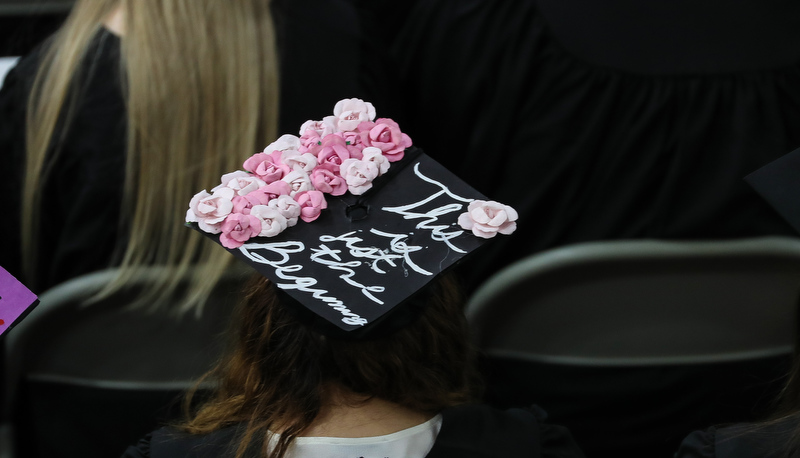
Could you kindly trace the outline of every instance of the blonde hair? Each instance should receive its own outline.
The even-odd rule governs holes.
[[[68,127],[72,109],[69,93],[74,77],[103,21],[118,5],[125,11],[125,34],[121,39],[121,63],[127,110],[127,160],[121,218],[129,238],[121,258],[119,276],[99,295],[103,297],[123,287],[143,266],[167,266],[172,274],[159,277],[141,299],[142,303],[156,304],[177,288],[181,275],[192,274],[192,285],[179,309],[184,311],[202,303],[233,257],[182,225],[190,198],[198,191],[216,184],[223,173],[241,167],[242,162],[277,136],[278,76],[274,29],[268,0],[80,0],[44,55],[30,96],[27,123],[27,159],[23,194],[21,231],[24,275],[32,281],[36,268],[41,192],[57,150],[52,150]]]

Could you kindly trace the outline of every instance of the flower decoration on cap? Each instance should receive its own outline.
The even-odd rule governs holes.
[[[300,127],[300,137],[286,134],[243,162],[243,171],[235,171],[222,176],[220,184],[213,188],[209,194],[205,189],[192,197],[185,221],[196,223],[201,231],[219,235],[220,244],[229,249],[239,248],[252,237],[273,237],[302,220],[308,224],[318,219],[327,207],[326,196],[341,196],[348,192],[358,197],[371,189],[374,181],[389,170],[391,163],[402,160],[406,148],[412,147],[412,140],[394,120],[376,117],[376,111],[371,103],[354,98],[338,101],[334,108],[334,114],[319,121],[307,121]],[[469,205],[468,212],[459,216],[458,224],[478,237],[491,238],[497,233],[509,234],[515,230],[517,214],[511,207],[498,203],[475,200]]]

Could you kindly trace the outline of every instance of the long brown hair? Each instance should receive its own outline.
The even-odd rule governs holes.
[[[182,309],[202,302],[231,261],[231,257],[182,225],[191,195],[218,180],[223,173],[241,167],[242,162],[277,136],[278,76],[274,29],[268,0],[79,0],[42,59],[29,102],[26,138],[27,157],[23,196],[21,228],[24,276],[33,282],[39,250],[37,246],[42,189],[58,151],[53,148],[70,124],[70,87],[93,39],[112,10],[119,5],[125,13],[125,34],[121,39],[121,62],[127,105],[127,158],[121,221],[129,240],[120,258],[120,275],[100,295],[105,296],[122,287],[140,268],[155,265],[166,266],[173,274],[159,277],[146,292],[143,302],[156,302],[176,288],[182,275],[192,272],[194,281]],[[199,263],[200,269],[189,269]]]
[[[475,363],[476,354],[468,337],[468,327],[463,314],[461,296],[455,282],[447,277],[434,283],[421,299],[426,305],[413,323],[380,339],[365,341],[344,341],[328,338],[299,323],[290,309],[279,301],[271,284],[261,276],[254,281],[247,299],[239,309],[233,331],[234,339],[230,353],[205,377],[219,382],[215,392],[180,428],[192,434],[206,434],[236,423],[246,425],[237,452],[237,458],[252,450],[250,445],[261,443],[261,457],[282,458],[293,440],[313,423],[327,397],[326,390],[339,387],[358,395],[386,400],[417,411],[435,413],[447,407],[474,401],[480,386]],[[269,430],[277,426],[282,430],[279,438],[269,450]],[[194,392],[187,397],[188,409]]]

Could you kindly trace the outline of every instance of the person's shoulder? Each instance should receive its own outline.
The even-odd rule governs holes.
[[[442,413],[442,427],[434,445],[428,456],[432,458],[440,456],[485,457],[534,457],[555,456],[580,458],[584,456],[573,440],[569,431],[562,427],[545,423],[546,415],[543,410],[535,406],[531,408],[500,410],[484,405],[466,405],[445,409]]]
[[[776,458],[784,456],[791,441],[800,426],[800,417],[790,417],[781,420],[756,424],[738,424],[725,427],[711,427],[705,430],[693,432],[684,439],[677,453],[675,458]]]
[[[128,448],[121,458],[169,458],[178,456],[190,458],[222,458],[234,456],[238,445],[238,438],[241,430],[238,425],[233,425],[208,434],[190,434],[174,427],[163,427],[149,434],[139,441],[137,445]]]

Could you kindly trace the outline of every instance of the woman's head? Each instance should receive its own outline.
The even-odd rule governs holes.
[[[216,396],[185,426],[190,432],[206,433],[233,422],[249,422],[249,433],[257,435],[281,424],[283,447],[312,423],[323,404],[330,401],[330,393],[346,392],[361,398],[377,397],[415,410],[431,413],[473,400],[478,386],[473,349],[470,344],[459,291],[452,278],[444,277],[427,288],[416,301],[424,304],[417,319],[408,325],[383,337],[366,341],[347,341],[331,339],[301,324],[289,305],[280,300],[271,283],[261,277],[255,281],[248,298],[239,311],[232,352],[215,371],[220,384]]]
[[[124,14],[124,34],[121,38],[121,82],[127,103],[127,156],[123,202],[108,202],[121,207],[123,233],[128,235],[124,250],[119,256],[123,274],[108,290],[119,288],[137,267],[156,265],[172,267],[174,275],[165,275],[150,290],[153,300],[176,288],[181,276],[193,263],[208,266],[198,271],[195,289],[188,303],[203,299],[230,262],[230,257],[182,226],[188,200],[194,193],[226,172],[240,166],[244,160],[276,137],[278,97],[277,55],[269,0],[82,0],[77,2],[68,20],[52,41],[42,59],[30,98],[27,123],[27,159],[23,201],[22,234],[26,278],[35,279],[39,225],[38,216],[42,211],[41,190],[50,175],[58,171],[50,170],[60,152],[57,139],[70,124],[71,103],[80,70],[103,21],[119,6]]]

